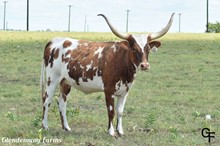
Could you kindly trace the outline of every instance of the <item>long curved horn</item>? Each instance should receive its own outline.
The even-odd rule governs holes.
[[[171,26],[173,21],[173,17],[175,13],[174,12],[171,16],[171,17],[166,27],[160,31],[155,33],[151,33],[149,36],[151,40],[153,40],[161,37],[167,33]]]
[[[112,32],[118,37],[122,39],[126,40],[130,37],[129,36],[128,34],[123,34],[118,32],[116,28],[113,27],[113,26],[109,21],[107,17],[103,14],[98,14],[98,16],[102,16],[106,21]]]

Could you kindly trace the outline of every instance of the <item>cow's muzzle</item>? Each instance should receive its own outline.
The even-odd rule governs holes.
[[[141,63],[140,66],[141,70],[146,70],[150,69],[150,64],[148,63]]]

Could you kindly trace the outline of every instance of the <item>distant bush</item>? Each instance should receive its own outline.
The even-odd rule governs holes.
[[[209,25],[209,32],[220,33],[220,22],[217,21],[216,23],[211,23],[207,24]]]

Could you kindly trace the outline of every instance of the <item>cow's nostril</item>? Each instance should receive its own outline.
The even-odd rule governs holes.
[[[141,63],[140,67],[141,67],[142,70],[146,70],[149,69],[149,64],[147,63]]]
[[[141,68],[144,68],[146,66],[143,64],[141,64]]]

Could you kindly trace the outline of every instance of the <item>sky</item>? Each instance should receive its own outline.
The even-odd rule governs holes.
[[[70,31],[79,31],[106,32],[110,31],[106,23],[103,18],[96,16],[101,13],[105,14],[111,22],[119,31],[124,32],[126,31],[126,26],[127,10],[130,10],[128,20],[128,32],[155,32],[160,30],[165,27],[172,13],[175,13],[173,24],[169,32],[179,32],[179,18],[181,18],[180,32],[203,33],[206,29],[206,4],[207,0],[30,0],[30,14],[29,30],[34,31],[39,30],[66,31],[68,30],[69,5],[71,5],[71,22]],[[27,0],[7,0],[6,7],[6,20],[8,29],[26,30],[26,6]],[[213,22],[220,21],[220,0],[209,0],[209,22]],[[0,0],[0,29],[3,29],[4,9],[4,0]]]

